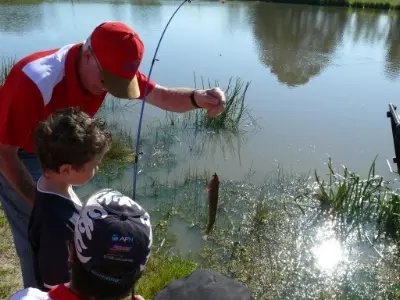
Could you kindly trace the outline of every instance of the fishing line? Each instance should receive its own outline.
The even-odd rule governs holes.
[[[144,96],[142,102],[141,111],[139,117],[139,122],[137,131],[135,155],[134,159],[133,170],[133,198],[136,202],[136,188],[137,174],[137,170],[139,154],[139,146],[142,123],[144,109],[148,88],[148,86],[154,65],[156,60],[156,56],[162,40],[167,28],[175,15],[183,5],[187,2],[191,3],[192,0],[184,0],[178,7],[174,12],[167,23],[162,33],[157,46],[154,54],[152,60],[145,87],[144,92]]]

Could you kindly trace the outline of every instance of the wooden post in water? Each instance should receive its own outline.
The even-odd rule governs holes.
[[[389,111],[387,112],[387,116],[391,121],[391,125],[393,140],[395,153],[395,157],[393,157],[393,163],[397,163],[397,173],[399,173],[400,171],[400,118],[396,111],[397,107],[390,103],[389,106]]]

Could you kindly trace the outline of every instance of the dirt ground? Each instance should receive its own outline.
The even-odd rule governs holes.
[[[18,257],[17,257],[14,246],[13,240],[9,226],[7,220],[1,207],[0,208],[0,299],[9,299],[10,296],[18,290],[22,288],[22,280]]]

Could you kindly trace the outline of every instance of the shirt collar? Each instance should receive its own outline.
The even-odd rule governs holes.
[[[63,284],[61,284],[54,287],[48,292],[49,296],[52,300],[81,300],[78,295],[73,292]]]

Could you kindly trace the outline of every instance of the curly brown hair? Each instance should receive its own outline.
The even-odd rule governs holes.
[[[34,136],[35,152],[39,160],[43,170],[50,170],[58,172],[60,167],[64,164],[70,164],[76,170],[82,169],[84,165],[111,145],[112,139],[111,133],[105,130],[105,123],[97,118],[92,118],[79,108],[68,108],[59,110],[48,117],[48,119],[41,122],[36,127]]]

